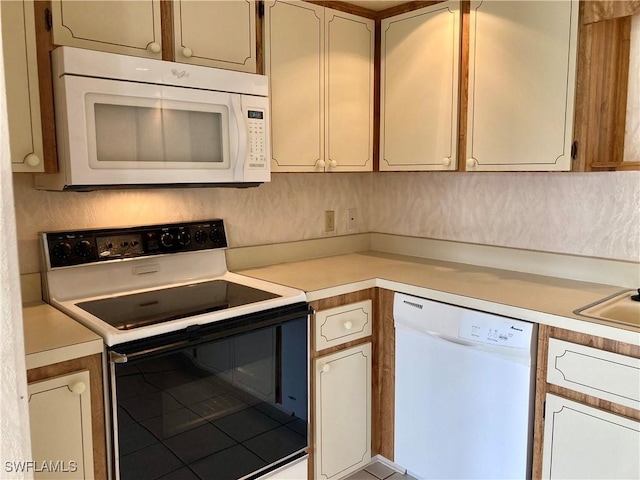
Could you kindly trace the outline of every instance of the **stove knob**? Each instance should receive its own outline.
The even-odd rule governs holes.
[[[52,252],[55,257],[59,259],[65,259],[69,258],[72,252],[72,249],[69,243],[64,242],[60,242],[53,247]]]
[[[216,247],[225,246],[224,243],[224,231],[216,227],[213,227],[210,232],[209,235],[210,238],[214,243]]]
[[[188,231],[181,231],[178,235],[178,241],[182,246],[186,246],[190,244],[191,242],[191,236]]]
[[[175,239],[174,235],[170,232],[166,232],[161,235],[160,240],[161,244],[165,247],[171,247],[174,245]]]
[[[91,254],[93,250],[92,246],[90,242],[86,240],[83,240],[79,242],[74,246],[74,252],[79,256],[83,258],[87,257]]]
[[[194,236],[197,243],[202,244],[206,243],[208,238],[207,233],[203,230],[197,230]]]

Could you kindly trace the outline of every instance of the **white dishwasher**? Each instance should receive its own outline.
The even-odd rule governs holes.
[[[394,320],[396,331],[394,462],[403,467],[413,476],[422,479],[525,479],[531,477],[531,461],[537,325],[424,299],[396,293],[394,301]]]

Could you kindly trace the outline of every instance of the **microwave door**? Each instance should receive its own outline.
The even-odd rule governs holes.
[[[240,98],[237,94],[91,78],[65,77],[67,148],[63,155],[72,175],[72,183],[78,185],[99,185],[209,183],[233,183],[243,181],[242,158],[246,155],[247,135],[242,113]]]

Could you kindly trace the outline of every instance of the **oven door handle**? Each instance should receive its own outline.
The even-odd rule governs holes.
[[[127,355],[113,351],[109,351],[109,359],[110,363],[127,363],[128,359]]]

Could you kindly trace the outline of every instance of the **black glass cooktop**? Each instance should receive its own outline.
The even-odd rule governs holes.
[[[279,297],[279,295],[224,280],[214,280],[194,284],[108,298],[93,301],[78,303],[77,306],[116,328],[120,330],[126,330],[215,311],[226,309]]]

